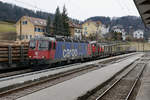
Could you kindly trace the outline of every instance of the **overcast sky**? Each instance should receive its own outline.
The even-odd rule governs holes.
[[[63,6],[65,3],[69,17],[75,18],[80,20],[84,20],[90,17],[95,16],[101,16],[118,17],[128,15],[132,15],[139,16],[139,14],[134,4],[133,0],[0,0],[1,1],[10,3],[15,4],[19,6],[35,10],[40,10],[52,13],[55,13],[55,10],[58,5],[62,11]]]

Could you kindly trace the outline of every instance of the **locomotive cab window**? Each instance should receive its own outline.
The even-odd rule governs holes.
[[[36,41],[34,40],[32,41],[30,41],[29,46],[29,48],[34,49],[36,48]]]
[[[52,42],[49,42],[48,50],[49,48],[49,51],[52,47]]]
[[[57,43],[53,42],[53,49],[56,49],[56,44]]]
[[[41,40],[37,43],[39,43],[38,47],[39,45],[39,50],[48,50],[49,41],[48,43],[48,41]]]

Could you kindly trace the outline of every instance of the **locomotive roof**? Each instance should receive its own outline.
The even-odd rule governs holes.
[[[43,40],[52,41],[56,41],[56,39],[52,37],[37,37],[30,39],[33,40]]]
[[[87,41],[83,40],[75,40],[70,38],[66,38],[54,37],[47,37],[42,36],[38,37],[35,37],[30,40],[41,40],[54,41],[61,41],[70,42],[74,42],[85,43],[89,43]]]
[[[75,39],[77,40],[70,38],[66,38],[62,37],[64,38],[56,37],[56,40],[59,41],[72,42],[87,43],[89,42],[87,41],[83,40],[79,40]]]

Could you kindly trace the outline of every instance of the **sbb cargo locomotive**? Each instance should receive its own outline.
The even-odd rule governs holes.
[[[48,37],[37,37],[30,40],[29,45],[28,56],[31,64],[50,64],[60,62],[68,62],[76,60],[80,60],[82,61],[86,59],[92,59],[94,58],[108,56],[120,54],[130,52],[129,50],[129,46],[127,44],[109,43],[97,43],[96,41],[90,42],[78,40],[74,40],[66,38]]]

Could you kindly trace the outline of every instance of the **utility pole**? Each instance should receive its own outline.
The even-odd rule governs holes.
[[[139,40],[137,40],[138,42],[138,52],[139,50]]]
[[[22,22],[20,18],[20,39],[21,41],[22,31]]]
[[[144,51],[144,47],[145,41],[143,37],[143,39],[143,53]]]

